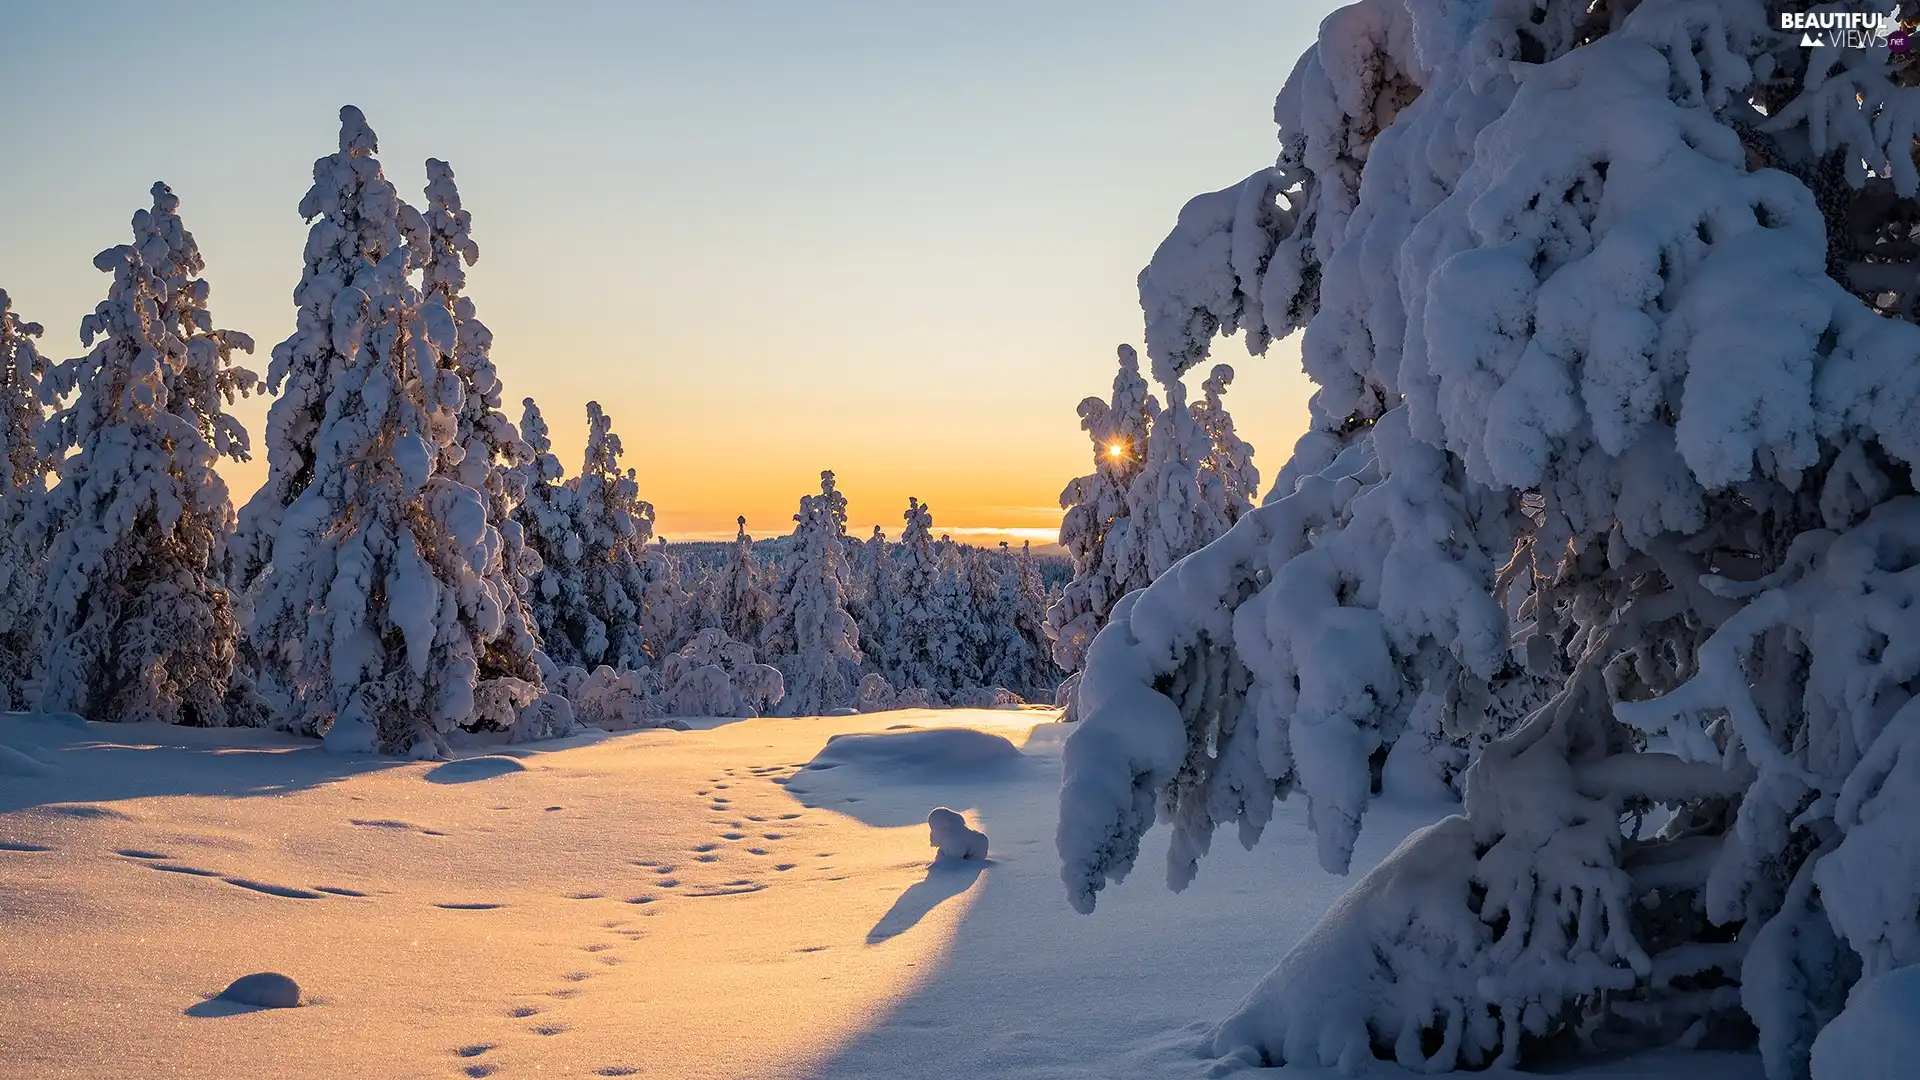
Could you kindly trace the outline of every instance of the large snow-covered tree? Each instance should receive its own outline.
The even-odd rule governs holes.
[[[1803,49],[1758,0],[1491,0],[1365,0],[1328,18],[1276,101],[1282,149],[1276,166],[1189,203],[1139,281],[1150,355],[1183,371],[1205,360],[1216,335],[1239,332],[1253,352],[1301,327],[1313,422],[1262,506],[1118,608],[1093,644],[1077,695],[1083,721],[1067,744],[1058,843],[1071,902],[1083,910],[1130,868],[1156,819],[1171,827],[1169,883],[1184,886],[1222,824],[1257,842],[1279,797],[1304,796],[1323,865],[1345,870],[1374,785],[1466,780],[1463,813],[1415,834],[1353,890],[1213,1035],[1215,1052],[1253,1062],[1359,1067],[1373,1055],[1425,1070],[1514,1062],[1557,1049],[1754,1038],[1775,1080],[1805,1076],[1818,1032],[1845,1006],[1850,985],[1920,964],[1920,849],[1904,836],[1920,806],[1920,626],[1914,602],[1920,511],[1909,468],[1920,456],[1920,333],[1912,306],[1920,93],[1886,49]]]
[[[355,280],[373,274],[378,263],[424,230],[418,214],[404,205],[374,156],[378,140],[359,109],[348,104],[340,109],[341,126],[337,152],[314,161],[312,185],[299,204],[300,217],[313,223],[307,238],[301,279],[295,288],[296,326],[291,336],[274,347],[265,387],[278,395],[269,410],[264,435],[267,479],[239,512],[238,529],[228,551],[227,582],[245,598],[274,559],[274,548],[286,510],[314,479],[320,432],[332,387],[351,359],[345,347],[357,318],[359,297],[369,292]]]
[[[247,433],[223,409],[254,386],[254,374],[233,364],[233,350],[251,351],[253,342],[242,333],[213,329],[199,248],[177,213],[180,201],[165,184],[154,184],[152,207],[134,214],[131,241],[100,252],[94,266],[114,277],[106,299],[81,321],[81,338],[91,351],[50,370],[46,386],[73,402],[50,418],[40,433],[39,454],[59,463],[59,485],[34,503],[21,531],[26,547],[49,552],[39,625],[45,651],[39,707],[104,720],[153,720],[213,726],[229,723],[238,624],[230,595],[218,579],[217,563],[233,528],[233,508],[215,462],[247,459]]]
[[[1059,498],[1065,512],[1059,538],[1073,562],[1075,574],[1046,616],[1054,661],[1065,671],[1077,674],[1084,663],[1087,647],[1121,597],[1151,581],[1145,552],[1129,518],[1129,492],[1146,459],[1149,434],[1160,408],[1140,374],[1137,352],[1126,344],[1118,348],[1120,367],[1113,383],[1111,400],[1089,397],[1078,406],[1082,426],[1092,440],[1093,466],[1091,473],[1070,481]]]
[[[33,341],[43,333],[42,325],[22,319],[13,310],[10,295],[0,289],[0,707],[9,708],[25,701],[26,686],[42,653],[35,632],[39,619],[38,607],[45,551],[17,532],[34,506],[44,497],[54,462],[40,446],[40,434],[47,415],[43,392],[50,369]]]
[[[440,446],[436,470],[482,495],[497,545],[478,572],[479,604],[500,608],[502,631],[488,643],[480,659],[481,678],[507,677],[538,686],[541,680],[538,630],[524,595],[538,562],[526,549],[524,530],[513,514],[526,493],[525,470],[533,454],[501,407],[502,384],[491,358],[492,333],[478,317],[473,300],[464,295],[467,268],[477,262],[480,249],[471,236],[471,214],[462,204],[453,171],[444,160],[426,160],[424,227],[409,238],[418,246],[423,303],[439,306],[455,328],[452,347],[438,354],[438,366],[458,379],[460,401],[452,413],[454,429]]]
[[[830,471],[822,471],[820,494],[803,496],[795,518],[796,526],[773,593],[773,613],[762,635],[760,656],[783,673],[786,693],[780,705],[781,716],[804,716],[852,706],[861,676],[859,627],[846,607],[852,578],[846,543],[847,502]]]
[[[414,235],[426,233],[411,209],[384,199],[362,201],[356,227],[379,241],[357,250],[382,250],[377,262],[355,264],[332,298],[326,356],[333,362],[323,417],[313,435],[311,478],[284,511],[249,631],[258,654],[281,673],[293,699],[292,727],[324,734],[328,749],[431,757],[445,753],[450,729],[538,704],[535,685],[481,680],[480,659],[503,630],[503,610],[482,572],[497,558],[499,543],[482,494],[437,469],[454,434],[464,386],[458,373],[437,363],[457,343],[458,331],[449,308],[424,296],[408,277],[431,245],[401,243],[403,218],[412,218]],[[356,110],[343,110],[342,147],[376,149]],[[348,157],[363,191],[386,181],[359,173],[368,155]]]

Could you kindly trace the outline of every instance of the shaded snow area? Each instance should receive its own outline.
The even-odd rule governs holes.
[[[1312,927],[1349,881],[1318,870],[1299,804],[1282,804],[1259,851],[1223,843],[1185,893],[1175,895],[1147,871],[1107,890],[1095,916],[1068,909],[1054,847],[1063,728],[1047,712],[886,712],[838,718],[697,721],[695,731],[647,730],[524,746],[455,745],[456,760],[434,764],[323,754],[315,743],[267,733],[95,724],[57,717],[0,717],[0,1073],[9,1079],[357,1077],[985,1078],[1327,1077],[1323,1070],[1265,1070],[1200,1056],[1211,1030]],[[1759,1076],[1757,1058],[1691,1054],[1585,1065],[1580,1076],[1727,1080]],[[1353,861],[1357,875],[1446,808],[1383,804],[1370,812]],[[928,808],[949,807],[994,838],[990,861],[933,859]],[[1164,864],[1166,830],[1148,835],[1141,866]]]

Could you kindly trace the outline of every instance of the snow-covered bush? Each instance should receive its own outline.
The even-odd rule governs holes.
[[[562,689],[572,706],[575,717],[579,722],[612,731],[660,726],[661,712],[657,702],[658,692],[650,684],[648,671],[632,671],[616,672],[611,666],[601,665],[589,672],[576,667],[565,669],[561,682]]]
[[[729,638],[722,630],[710,628],[699,631],[680,651],[667,658],[661,668],[661,683],[666,688],[663,707],[666,715],[690,717],[755,717],[767,714],[784,697],[784,684],[779,670],[755,661],[752,647]]]
[[[920,687],[911,687],[899,691],[895,696],[893,709],[937,709],[943,707],[943,702],[933,691]]]
[[[38,629],[45,649],[39,707],[104,720],[148,720],[222,726],[236,719],[229,707],[239,629],[229,591],[217,581],[217,566],[233,527],[233,509],[216,459],[246,460],[247,434],[223,409],[254,385],[255,376],[232,362],[233,350],[252,351],[252,341],[240,333],[212,328],[200,251],[178,215],[179,199],[163,184],[154,184],[152,208],[133,215],[131,241],[96,255],[95,268],[114,276],[106,299],[81,321],[81,339],[91,350],[48,371],[45,386],[54,393],[75,395],[72,404],[51,417],[40,432],[40,457],[59,462],[60,483],[33,504],[20,530],[24,549],[49,552]]]
[[[0,707],[9,708],[26,701],[27,681],[32,677],[41,652],[35,633],[45,553],[17,532],[30,511],[47,492],[46,480],[54,464],[40,448],[40,433],[47,414],[42,393],[49,367],[32,340],[43,333],[42,325],[21,319],[12,309],[10,296],[0,289]]]
[[[962,814],[945,807],[936,807],[929,814],[930,845],[937,849],[936,858],[950,860],[986,860],[989,841],[987,834],[969,827]]]
[[[865,713],[889,711],[897,707],[898,694],[884,676],[877,672],[871,672],[863,677],[857,689],[855,707],[860,712]]]
[[[1920,526],[1909,466],[1920,457],[1920,351],[1905,225],[1920,209],[1911,152],[1920,103],[1880,50],[1802,49],[1757,0],[1661,0],[1595,6],[1580,0],[1367,0],[1332,15],[1278,97],[1282,151],[1277,166],[1189,203],[1140,280],[1150,355],[1180,372],[1205,360],[1215,334],[1241,331],[1253,352],[1300,327],[1314,420],[1263,506],[1116,608],[1091,648],[1075,697],[1082,722],[1067,744],[1058,843],[1071,902],[1083,910],[1130,868],[1156,819],[1172,826],[1169,883],[1184,886],[1222,824],[1257,842],[1278,798],[1301,793],[1326,868],[1345,870],[1378,772],[1464,788],[1463,814],[1417,834],[1366,877],[1215,1034],[1214,1050],[1253,1062],[1358,1067],[1375,1055],[1425,1070],[1512,1062],[1550,1049],[1734,1041],[1753,1033],[1775,1080],[1805,1076],[1812,1045],[1860,977],[1879,977],[1920,960],[1920,864],[1899,832],[1916,811],[1920,626],[1911,626]]]
[[[795,517],[796,527],[773,594],[774,612],[762,636],[761,655],[785,676],[785,695],[779,713],[788,716],[809,716],[852,706],[860,676],[861,656],[857,624],[846,608],[851,576],[845,543],[846,497],[837,488],[831,471],[821,472],[821,494],[803,496]]]

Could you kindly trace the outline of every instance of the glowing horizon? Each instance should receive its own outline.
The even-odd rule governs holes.
[[[260,346],[247,365],[264,374],[272,346],[289,333],[307,226],[295,213],[314,159],[334,150],[339,105],[358,104],[380,137],[380,161],[404,199],[418,204],[428,155],[451,161],[482,252],[467,290],[490,329],[511,419],[527,394],[539,400],[567,474],[578,471],[587,399],[604,404],[668,540],[731,539],[740,514],[757,540],[788,533],[798,501],[831,468],[850,501],[849,533],[898,535],[909,495],[932,505],[935,531],[978,542],[1053,542],[1061,487],[1091,467],[1094,452],[1074,413],[1082,397],[1109,393],[1115,345],[1142,336],[1133,280],[1190,195],[1234,182],[1274,157],[1269,102],[1324,11],[1245,0],[1214,20],[1270,39],[1272,65],[1217,63],[1218,32],[1174,10],[989,4],[960,11],[849,4],[804,10],[777,4],[712,5],[696,10],[611,6],[538,13],[482,3],[452,17],[381,15],[395,35],[429,34],[459,72],[415,70],[392,53],[343,50],[298,11],[259,6],[159,21],[41,4],[12,17],[22,48],[0,74],[8,100],[35,104],[9,114],[22,153],[0,159],[0,281],[22,316],[47,325],[41,350],[54,359],[80,354],[75,326],[106,292],[92,255],[119,242],[153,179],[170,182],[205,255],[215,324],[250,333]],[[1307,388],[1291,341],[1254,360],[1229,342],[1215,356],[1240,372],[1226,402],[1270,478],[1304,424]],[[198,75],[188,137],[125,104],[93,71],[186,49],[223,58]],[[234,408],[256,441],[253,462],[221,465],[237,506],[260,484],[263,399]]]

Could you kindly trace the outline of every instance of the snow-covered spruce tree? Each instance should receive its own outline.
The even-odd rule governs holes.
[[[513,511],[513,521],[520,526],[525,545],[520,571],[528,575],[524,596],[546,656],[557,666],[586,668],[587,659],[577,652],[573,636],[566,632],[563,613],[585,611],[584,584],[579,564],[585,549],[578,530],[579,494],[563,482],[564,471],[553,451],[549,429],[534,398],[524,398],[520,434],[530,450],[516,483],[524,495]]]
[[[39,627],[44,648],[39,707],[104,720],[150,720],[211,726],[229,724],[238,625],[230,595],[217,580],[217,562],[233,527],[233,509],[215,461],[247,459],[247,434],[223,408],[254,385],[254,374],[233,364],[232,350],[252,351],[252,340],[237,332],[212,329],[200,251],[177,214],[179,199],[163,183],[153,185],[153,207],[133,215],[131,241],[96,255],[95,267],[114,276],[106,299],[81,321],[81,338],[91,351],[51,369],[45,388],[73,400],[40,431],[41,459],[59,462],[60,483],[30,509],[20,533],[26,549],[49,551]]]
[[[1259,498],[1259,472],[1252,459],[1253,447],[1240,438],[1223,400],[1226,388],[1234,378],[1232,366],[1217,363],[1202,384],[1203,398],[1191,406],[1191,413],[1206,435],[1210,450],[1202,471],[1203,506],[1212,519],[1205,522],[1201,531],[1209,537],[1208,542],[1222,534],[1252,507]]]
[[[649,657],[661,660],[678,652],[695,634],[700,620],[696,605],[697,598],[684,582],[681,563],[670,550],[665,537],[656,537],[653,544],[647,545],[642,557],[642,574],[646,584],[643,595],[643,642]]]
[[[478,571],[481,605],[499,607],[503,631],[491,640],[479,659],[482,680],[512,679],[524,684],[523,693],[541,689],[541,668],[537,627],[524,597],[539,563],[527,550],[523,529],[513,513],[526,495],[525,470],[533,454],[501,407],[501,382],[491,358],[492,334],[478,317],[473,301],[464,294],[467,267],[477,262],[480,249],[471,236],[471,214],[463,207],[452,169],[445,161],[427,159],[423,228],[415,234],[424,303],[440,307],[454,326],[453,346],[437,355],[437,366],[458,378],[459,402],[452,412],[453,432],[442,434],[436,471],[482,494],[497,547]]]
[[[45,551],[17,532],[34,506],[45,496],[54,461],[41,449],[40,434],[47,415],[43,392],[50,371],[33,340],[44,332],[41,324],[24,321],[13,311],[9,294],[0,289],[0,708],[10,709],[26,701],[27,682],[33,675],[42,650],[36,635]]]
[[[639,499],[634,471],[620,469],[621,442],[612,429],[612,421],[597,402],[587,402],[588,436],[581,473],[567,483],[577,496],[575,524],[582,551],[575,568],[580,576],[579,609],[563,612],[556,630],[571,638],[573,652],[591,664],[609,664],[618,671],[647,667],[644,618],[647,583],[645,563],[655,517],[652,505]]]
[[[1214,335],[1241,331],[1253,352],[1300,327],[1314,420],[1263,506],[1117,609],[1093,645],[1078,693],[1083,721],[1067,745],[1058,843],[1071,902],[1089,911],[1102,885],[1128,873],[1155,818],[1171,825],[1170,884],[1184,886],[1220,824],[1255,843],[1280,797],[1304,794],[1323,865],[1345,869],[1381,760],[1387,785],[1445,779],[1470,758],[1463,813],[1415,834],[1352,890],[1213,1036],[1214,1051],[1246,1060],[1359,1067],[1373,1055],[1425,1070],[1512,1062],[1558,1049],[1754,1039],[1775,1080],[1805,1076],[1815,1036],[1845,1005],[1850,985],[1920,963],[1920,849],[1902,836],[1920,808],[1919,624],[1920,507],[1908,470],[1920,456],[1920,350],[1905,222],[1915,220],[1920,102],[1883,49],[1801,49],[1757,1],[1366,0],[1328,18],[1277,100],[1283,146],[1277,166],[1189,203],[1140,280],[1150,354],[1184,370],[1206,359]]]
[[[522,680],[480,679],[480,658],[504,629],[501,605],[489,601],[483,572],[497,556],[499,543],[480,493],[435,469],[453,432],[462,394],[461,378],[435,361],[455,346],[458,332],[447,308],[422,296],[407,277],[422,246],[399,243],[401,218],[413,212],[395,203],[383,229],[385,253],[375,265],[356,269],[331,303],[331,354],[339,358],[315,440],[311,480],[287,508],[255,606],[250,638],[266,662],[284,673],[298,728],[324,734],[328,749],[428,757],[444,754],[450,729],[527,708],[551,713]],[[357,112],[344,120],[342,146],[356,143]],[[370,233],[380,231],[364,216],[358,224]]]
[[[957,688],[955,676],[962,666],[960,652],[967,646],[954,606],[953,573],[942,568],[930,530],[932,520],[930,508],[913,497],[903,515],[905,524],[893,562],[892,605],[883,642],[877,644],[884,656],[882,670],[893,687],[926,689],[939,701]]]
[[[1225,478],[1215,475],[1212,463],[1215,448],[1204,420],[1187,404],[1185,384],[1169,362],[1154,358],[1154,373],[1166,397],[1166,406],[1157,415],[1149,433],[1144,463],[1127,488],[1128,520],[1134,544],[1144,556],[1148,581],[1163,574],[1178,560],[1222,535],[1250,504],[1244,495],[1232,495]],[[1210,409],[1219,406],[1217,394],[1210,393],[1205,403]]]
[[[861,543],[854,565],[855,583],[850,609],[858,622],[864,654],[863,668],[869,675],[888,671],[885,653],[888,621],[895,606],[894,586],[893,547],[887,540],[881,527],[876,524],[869,539]]]
[[[762,636],[760,656],[783,674],[786,688],[779,715],[808,716],[852,706],[860,676],[859,630],[845,603],[852,579],[845,542],[846,496],[837,490],[832,471],[822,471],[820,494],[803,496],[795,517],[796,527],[773,594],[774,611]]]
[[[986,637],[980,661],[981,686],[1006,688],[1026,700],[1043,700],[1051,696],[1054,669],[1047,654],[1044,627],[1044,601],[1028,550],[1016,558],[1005,541],[996,552],[979,554],[974,578],[976,623]]]
[[[387,254],[407,243],[401,219],[417,233],[419,217],[403,204],[374,156],[378,140],[359,109],[350,105],[341,107],[338,152],[314,161],[313,184],[298,205],[301,218],[313,223],[307,238],[302,276],[292,295],[298,311],[293,335],[274,347],[265,387],[278,395],[269,409],[264,436],[268,478],[239,512],[238,528],[227,554],[227,580],[243,603],[274,557],[274,547],[286,510],[314,479],[320,427],[332,387],[350,359],[341,346],[358,314],[356,297],[369,291],[356,280],[371,275]]]
[[[1114,604],[1124,595],[1150,582],[1145,553],[1130,525],[1128,493],[1145,460],[1149,434],[1159,409],[1139,371],[1138,355],[1130,345],[1118,347],[1120,367],[1113,384],[1111,401],[1089,396],[1079,406],[1081,425],[1092,441],[1093,471],[1068,483],[1059,500],[1065,512],[1059,538],[1072,560],[1076,572],[1046,616],[1054,662],[1063,670],[1077,675],[1083,665],[1089,643],[1107,620]]]
[[[748,643],[760,641],[767,621],[772,611],[772,599],[761,583],[763,571],[753,553],[753,541],[746,531],[746,518],[742,515],[737,518],[738,532],[727,561],[715,580],[715,603],[719,626],[729,638]]]

